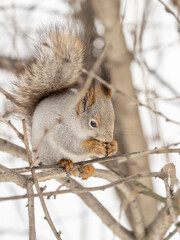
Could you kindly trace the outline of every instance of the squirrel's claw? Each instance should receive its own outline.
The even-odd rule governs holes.
[[[89,152],[92,154],[100,156],[110,156],[116,154],[116,153],[118,149],[118,145],[116,141],[114,140],[110,142],[103,142],[96,140],[92,139],[94,140],[89,140],[85,141],[83,145],[84,145],[84,146],[89,148]]]
[[[66,172],[69,172],[73,167],[73,162],[71,160],[65,159],[63,159],[59,161],[58,164],[58,165],[66,170]]]
[[[106,151],[106,156],[110,156],[116,154],[118,149],[118,145],[116,141],[114,139],[112,142],[106,143],[106,149],[107,153]]]
[[[94,175],[95,171],[95,167],[94,169],[93,165],[89,164],[90,165],[86,165],[84,166],[79,168],[80,176],[83,180],[85,180]]]
[[[78,168],[78,172],[75,168],[72,172],[73,175],[76,176],[78,175],[80,177],[84,180],[85,180],[94,175],[95,171],[95,168],[90,164],[88,165],[86,165],[82,167]],[[73,167],[73,162],[70,160],[66,159],[63,159],[58,162],[58,165],[66,170],[66,172],[70,172]]]
[[[85,141],[83,145],[88,148],[89,153],[94,154],[92,155],[106,156],[107,149],[106,148],[106,143],[96,140],[92,139],[93,140],[89,140]]]

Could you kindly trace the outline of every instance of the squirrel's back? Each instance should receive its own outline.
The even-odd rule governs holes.
[[[82,68],[90,69],[92,63],[91,44],[88,36],[87,31],[81,23],[74,21],[75,22],[70,22],[65,25],[57,24],[46,29],[43,29],[40,35],[40,39],[36,46],[34,59],[30,65],[19,75],[17,80],[14,85],[13,94],[20,104],[17,107],[16,112],[31,121],[32,116],[36,106],[42,99],[56,92],[59,92],[76,84],[82,80]]]

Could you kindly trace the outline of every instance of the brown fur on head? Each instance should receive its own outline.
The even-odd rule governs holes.
[[[79,101],[76,107],[76,110],[77,114],[81,114],[81,113],[86,111],[88,107],[89,107],[96,103],[97,98],[105,97],[109,99],[111,99],[112,93],[111,89],[105,91],[106,88],[102,88],[102,85],[99,85],[99,86],[95,88],[91,87],[85,94],[83,98]]]
[[[76,109],[77,114],[79,114],[86,110],[86,109],[88,106],[92,106],[96,101],[96,98],[103,97],[101,98],[106,97],[109,99],[111,99],[112,95],[112,90],[103,84],[102,84],[95,80],[93,80],[91,86],[84,96],[78,103]],[[105,68],[104,64],[103,64],[100,69],[99,73],[100,75],[103,79],[105,81],[108,83],[110,83],[110,78],[109,71]]]
[[[85,95],[78,103],[76,108],[77,118],[79,122],[81,125],[81,129],[83,130],[84,136],[89,136],[89,139],[95,139],[104,142],[110,142],[113,140],[114,118],[115,120],[114,112],[111,99],[109,97],[104,91],[104,87],[103,89],[102,86],[98,84],[99,85],[94,87],[96,88],[91,88],[87,91]]]
[[[110,84],[111,82],[109,70],[108,70],[106,66],[105,68],[105,63],[104,63],[101,68],[101,72],[100,75],[102,79],[106,81],[106,82]],[[103,91],[106,96],[110,99],[112,96],[112,90],[103,84],[101,84],[102,91]]]

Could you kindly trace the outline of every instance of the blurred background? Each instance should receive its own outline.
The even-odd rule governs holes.
[[[126,153],[164,147],[178,148],[180,144],[180,69],[179,65],[180,49],[180,37],[179,10],[180,2],[176,0],[164,0],[165,5],[159,0],[129,0],[113,1],[49,0],[0,0],[0,87],[9,91],[16,74],[20,71],[24,61],[31,57],[37,38],[39,30],[43,26],[47,26],[54,22],[75,17],[83,16],[95,30],[93,42],[93,53],[95,57],[99,56],[105,46],[109,45],[106,56],[106,63],[110,71],[112,83],[115,89],[119,89],[124,92],[126,96],[113,92],[113,99],[116,115],[115,137],[119,144],[119,153]],[[81,240],[114,240],[121,239],[107,227],[92,209],[87,207],[83,200],[74,194],[62,194],[55,199],[51,198],[45,201],[55,225],[62,233],[62,239],[70,240],[74,239]],[[27,199],[22,200],[0,201],[0,240],[28,239],[29,233]],[[120,176],[124,174],[129,175],[159,171],[168,163],[173,163],[176,168],[177,179],[180,180],[180,158],[178,153],[151,155],[130,160],[127,165],[116,162],[110,162],[103,165],[95,164],[97,168],[109,169]],[[128,229],[134,231],[133,212],[130,205],[122,191],[112,188],[105,191],[99,191],[91,193],[112,216],[115,220]],[[137,193],[131,189],[137,201],[144,224],[147,228],[157,215],[159,210],[163,208],[164,204],[152,198]],[[44,218],[44,214],[39,199],[35,199],[36,234],[38,240],[56,239]],[[0,93],[0,116],[9,120],[22,132],[22,122],[13,116],[13,109],[4,95]],[[26,162],[7,153],[0,151],[0,164],[9,168],[28,166]],[[6,183],[0,182],[0,197],[21,195],[27,192],[13,183]],[[148,178],[140,181],[159,195],[166,197],[166,191],[162,180]],[[23,147],[21,142],[12,130],[0,121],[0,138],[7,140]],[[76,180],[84,186],[98,186],[109,182],[99,178],[91,178],[86,181]],[[56,190],[60,183],[53,180],[40,183],[42,187],[47,184],[46,192]],[[174,230],[175,226],[172,222],[165,231],[164,237],[159,239],[165,239],[165,235]],[[179,239],[180,235],[176,233],[171,239],[175,240]],[[175,192],[179,187],[177,183]]]

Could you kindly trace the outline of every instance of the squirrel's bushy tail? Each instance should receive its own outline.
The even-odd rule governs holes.
[[[81,80],[82,74],[81,68],[83,67],[87,68],[91,61],[91,48],[87,38],[86,33],[84,33],[83,26],[80,26],[69,24],[65,26],[57,25],[49,28],[49,29],[43,30],[40,36],[40,40],[36,47],[35,55],[34,60],[22,73],[14,84],[13,94],[16,98],[20,104],[20,106],[17,106],[17,112],[27,118],[31,118],[35,108],[40,101],[53,93],[58,92],[70,87],[72,85]]]

